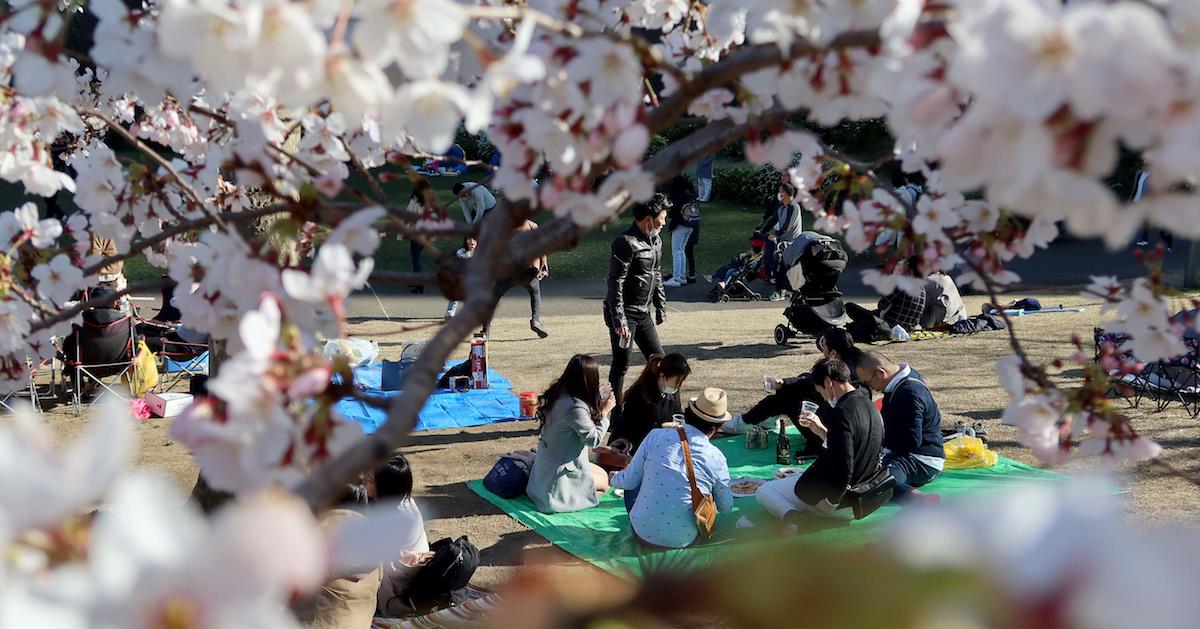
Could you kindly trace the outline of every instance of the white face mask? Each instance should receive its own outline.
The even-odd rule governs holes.
[[[662,390],[663,394],[667,396],[671,396],[677,394],[679,390],[677,387],[663,387]]]

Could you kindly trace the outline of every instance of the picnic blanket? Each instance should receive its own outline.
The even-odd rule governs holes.
[[[488,368],[490,388],[457,393],[443,389],[435,391],[429,398],[419,414],[415,431],[475,426],[516,420],[520,418],[519,400],[513,392],[511,383],[494,369]],[[336,404],[334,409],[347,419],[359,423],[367,434],[373,433],[386,419],[386,411],[352,398],[345,398]],[[379,397],[390,397],[398,395],[400,391],[385,391],[381,389],[382,363],[376,361],[354,369],[355,382],[366,387],[366,394]],[[442,373],[453,365],[448,363]]]
[[[467,585],[467,601],[457,606],[439,610],[420,616],[397,618],[375,617],[371,625],[372,629],[418,629],[454,626],[484,625],[488,614],[500,605],[501,600],[498,594],[472,585]]]
[[[865,519],[801,535],[791,539],[775,539],[752,541],[734,540],[746,532],[735,529],[735,524],[743,515],[760,527],[775,528],[777,521],[759,507],[754,497],[735,497],[733,511],[718,515],[714,538],[706,544],[688,549],[647,551],[634,542],[623,500],[610,492],[603,496],[597,507],[573,513],[545,514],[538,512],[527,497],[506,500],[489,493],[478,479],[467,484],[476,493],[562,549],[616,576],[638,581],[647,571],[701,569],[750,546],[806,542],[852,546],[863,545],[878,538],[882,526],[900,511],[899,506],[887,505]],[[1011,488],[1022,483],[1055,482],[1062,479],[1061,475],[1022,464],[1001,456],[998,463],[989,468],[946,471],[935,481],[921,490],[947,497]],[[776,468],[774,447],[748,451],[741,436],[713,440],[726,456],[732,478],[744,476],[771,479]],[[789,430],[795,434],[793,441],[802,439],[793,427]]]

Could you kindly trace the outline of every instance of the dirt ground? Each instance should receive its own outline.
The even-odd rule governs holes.
[[[466,488],[464,481],[482,477],[502,452],[536,445],[535,424],[529,421],[414,434],[404,449],[416,473],[418,502],[426,516],[430,539],[467,534],[482,551],[482,566],[474,581],[485,586],[502,582],[525,563],[548,564],[567,572],[592,569],[550,546],[539,536],[507,517]],[[744,410],[761,396],[761,374],[793,375],[806,371],[819,355],[810,340],[778,347],[771,338],[772,328],[782,320],[782,303],[778,309],[748,309],[729,304],[711,310],[675,313],[659,331],[668,350],[681,352],[693,363],[693,374],[684,387],[684,395],[710,385],[727,390],[733,412]],[[969,423],[980,421],[987,425],[993,449],[1026,463],[1037,463],[1015,439],[1015,430],[998,422],[1007,397],[995,382],[994,360],[1009,353],[1004,332],[896,344],[879,348],[896,360],[910,363],[922,372],[938,400],[947,428],[959,420]],[[496,319],[489,348],[491,365],[511,379],[517,391],[542,391],[574,353],[594,353],[607,373],[608,343],[598,314],[545,317],[551,336],[541,341],[527,328],[527,318]],[[1125,498],[1132,517],[1145,522],[1192,521],[1200,514],[1200,488],[1169,473],[1157,463],[1119,468],[1120,480],[1130,489]],[[1069,295],[1038,294],[1044,305],[1084,306],[1081,313],[1031,315],[1015,319],[1015,326],[1031,356],[1040,360],[1070,355],[1069,335],[1077,332],[1090,347],[1093,327],[1102,323],[1098,304]],[[1132,411],[1137,429],[1165,446],[1164,461],[1181,470],[1200,473],[1200,442],[1193,418],[1176,403],[1159,414],[1146,402]],[[167,436],[168,420],[154,420],[140,424],[141,442],[135,464],[139,468],[161,471],[189,491],[197,472],[187,451]],[[351,325],[353,335],[378,340],[385,357],[396,357],[406,341],[428,337],[431,331],[402,332],[402,327],[425,322],[421,320],[369,320]],[[46,419],[63,438],[78,432],[87,422],[67,406],[48,410]],[[1097,460],[1078,460],[1062,469],[1070,472],[1099,468]],[[1067,385],[1080,371],[1069,368],[1059,376]],[[967,298],[968,310],[977,313],[983,298]],[[463,344],[454,358],[466,357],[467,347]],[[640,358],[627,381],[640,369]]]

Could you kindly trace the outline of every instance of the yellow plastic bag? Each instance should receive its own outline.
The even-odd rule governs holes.
[[[155,356],[149,349],[144,341],[139,341],[137,354],[134,362],[136,367],[130,378],[130,389],[134,396],[139,398],[159,384],[159,376]]]
[[[998,455],[994,452],[988,449],[980,439],[975,437],[961,436],[945,442],[944,446],[946,457],[945,469],[964,469],[984,467],[989,467],[997,463]]]

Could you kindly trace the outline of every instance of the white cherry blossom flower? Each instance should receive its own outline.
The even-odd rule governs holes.
[[[407,133],[418,148],[437,154],[444,154],[452,145],[457,127],[465,111],[471,106],[468,91],[459,85],[435,80],[407,82],[397,91],[394,98],[382,115],[381,125],[387,134]]]
[[[37,206],[32,203],[25,203],[12,211],[0,214],[0,246],[8,246],[16,239],[27,239],[34,248],[44,248],[51,247],[62,233],[62,224],[56,219],[39,219],[39,212]]]
[[[449,57],[449,46],[461,38],[467,21],[466,15],[457,3],[447,0],[363,0],[355,4],[354,13],[359,19],[352,39],[360,54],[382,65],[394,60],[407,76],[416,79],[426,79],[440,75],[445,68]]]
[[[32,277],[37,281],[38,292],[57,305],[62,305],[71,299],[74,294],[84,286],[84,279],[82,270],[73,263],[66,254],[57,254],[49,263],[36,266],[31,273]]]
[[[630,47],[604,38],[592,38],[576,42],[577,54],[566,66],[566,71],[572,82],[589,84],[589,96],[593,105],[601,108],[622,103],[637,102],[641,97],[642,67]]]
[[[9,424],[0,428],[0,544],[4,543],[3,536],[35,528],[55,526],[65,518],[85,512],[103,497],[126,464],[133,448],[133,426],[126,407],[118,399],[107,399],[95,405],[84,433],[66,446],[58,446],[45,422],[27,406],[20,406]]]
[[[356,266],[348,248],[340,243],[328,243],[320,249],[310,272],[291,270],[285,270],[282,275],[283,287],[289,296],[300,301],[317,303],[343,299],[352,291],[362,287],[373,268],[373,259],[366,258]]]

